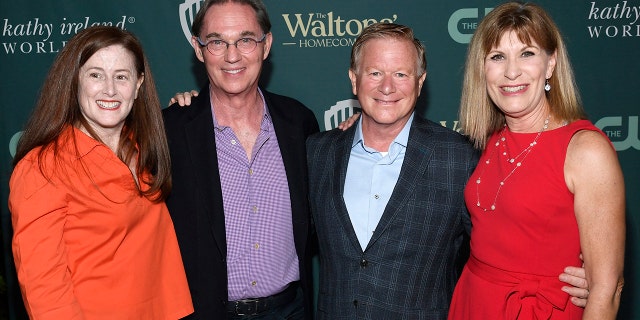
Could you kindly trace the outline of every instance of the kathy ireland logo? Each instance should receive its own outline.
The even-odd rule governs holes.
[[[614,4],[608,1],[603,5],[595,1],[590,3],[590,7],[587,19],[594,24],[587,26],[588,31],[590,38],[617,38],[640,37],[640,11],[640,5],[632,5],[627,1],[623,1]]]
[[[355,39],[362,31],[367,26],[377,22],[386,22],[393,23],[398,19],[398,14],[392,14],[388,17],[370,18],[344,18],[332,11],[325,13],[309,13],[305,14],[299,13],[291,14],[287,13],[281,15],[292,39],[291,41],[283,42],[282,45],[289,46],[297,46],[301,48],[319,48],[342,47],[350,47],[354,44]]]
[[[56,22],[44,21],[37,17],[29,20],[19,20],[6,18],[2,19],[2,46],[0,50],[5,54],[37,54],[58,53],[66,44],[68,39],[80,31],[92,26],[101,25],[116,26],[122,29],[126,29],[127,25],[135,23],[135,18],[130,16],[119,16],[110,21],[98,20],[90,16],[86,16],[81,18],[70,18],[64,17]]]

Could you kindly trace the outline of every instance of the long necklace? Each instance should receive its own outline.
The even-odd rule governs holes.
[[[509,157],[506,146],[506,140],[504,133],[507,128],[506,125],[501,131],[498,139],[495,144],[495,147],[490,157],[488,157],[476,181],[477,206],[485,211],[495,211],[497,199],[503,186],[504,186],[506,181],[510,178],[519,167],[521,167],[523,162],[536,145],[538,140],[541,135],[548,127],[550,115],[548,115],[541,130],[538,133],[534,139],[530,144],[514,157]],[[501,153],[507,158],[506,161],[512,164],[515,164],[512,170],[500,181],[492,204],[488,208],[481,205],[479,193],[479,187],[482,181],[482,177],[486,168],[486,166],[490,164],[490,161],[499,150],[501,144],[504,149],[505,150]]]

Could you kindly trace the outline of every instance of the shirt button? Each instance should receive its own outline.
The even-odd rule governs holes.
[[[375,194],[374,197],[375,199],[379,199],[379,195],[377,194]]]
[[[257,249],[259,249],[260,246],[257,242],[255,245],[254,243],[254,248]]]
[[[257,285],[257,281],[252,281],[251,284],[252,286],[256,286]]]
[[[253,175],[254,172],[253,169],[249,169],[248,173],[250,174],[248,175]]]
[[[257,206],[252,206],[252,208],[251,208],[254,213],[256,213],[258,210]]]
[[[236,140],[233,139],[230,141],[232,145],[236,145],[237,144]]]
[[[362,259],[360,263],[360,265],[362,268],[366,268],[368,265],[368,261],[366,259]]]
[[[358,305],[358,300],[353,300],[353,305],[357,307]]]

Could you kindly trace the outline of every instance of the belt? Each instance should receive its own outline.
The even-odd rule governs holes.
[[[292,301],[296,297],[299,284],[298,280],[289,284],[287,288],[281,292],[267,297],[242,299],[235,301],[229,301],[226,306],[227,311],[229,314],[241,316],[246,315],[256,315],[264,312],[284,305]]]

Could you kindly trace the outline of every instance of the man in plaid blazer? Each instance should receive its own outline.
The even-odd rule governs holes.
[[[392,24],[374,24],[365,29],[353,45],[350,73],[353,91],[362,106],[362,116],[358,123],[345,131],[334,130],[312,135],[307,141],[311,206],[320,248],[320,282],[317,319],[446,319],[449,303],[458,275],[461,250],[472,225],[463,200],[464,187],[477,162],[477,153],[462,135],[414,114],[415,104],[426,76],[426,64],[423,45],[414,38],[410,28]]]

